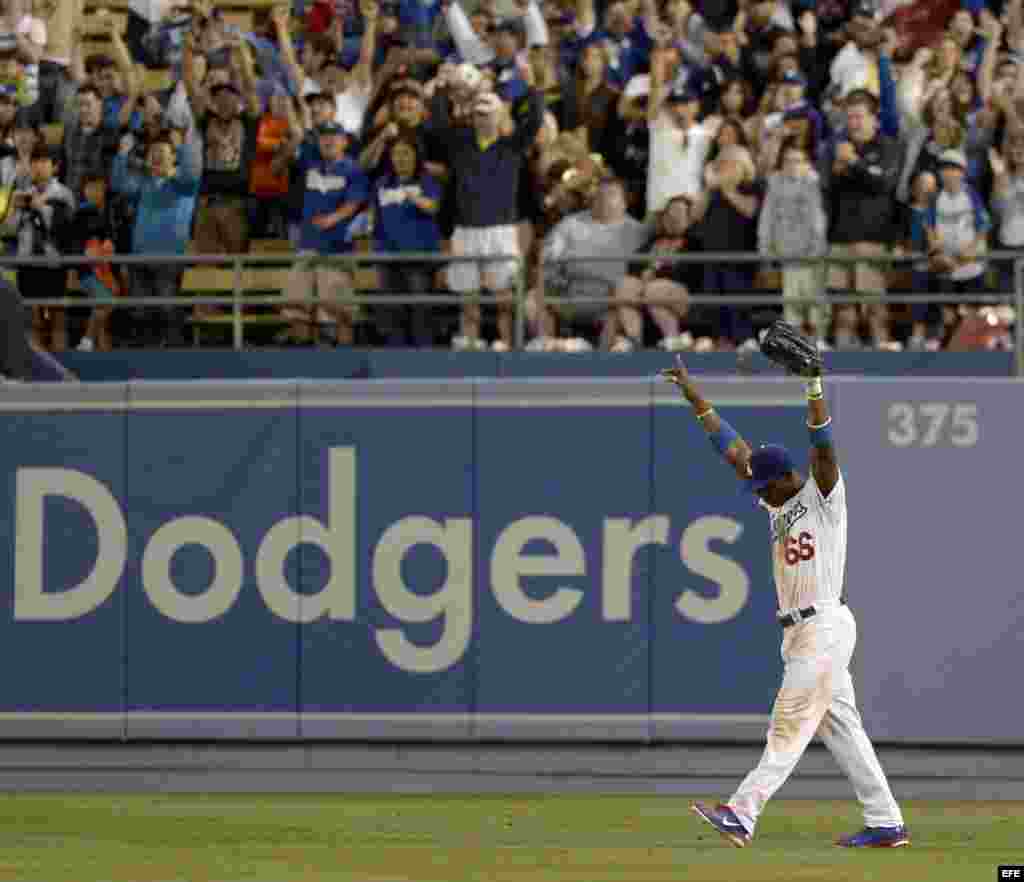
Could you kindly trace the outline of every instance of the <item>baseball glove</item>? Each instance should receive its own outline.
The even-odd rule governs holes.
[[[823,371],[823,359],[815,343],[805,337],[791,325],[779,319],[765,333],[760,343],[761,352],[770,360],[780,365],[792,374],[807,378],[821,375]]]

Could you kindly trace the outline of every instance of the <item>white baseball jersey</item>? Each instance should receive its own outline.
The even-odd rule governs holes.
[[[822,602],[838,602],[843,592],[847,539],[847,513],[844,481],[841,473],[829,496],[825,498],[811,473],[801,490],[779,509],[764,505],[770,513],[773,567],[779,606],[782,611],[803,608]]]

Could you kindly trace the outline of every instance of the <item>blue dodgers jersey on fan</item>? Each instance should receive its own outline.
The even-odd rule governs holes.
[[[432,252],[440,250],[440,232],[435,215],[429,215],[423,212],[410,201],[409,196],[420,195],[439,202],[441,195],[441,187],[434,177],[424,174],[413,180],[402,182],[393,174],[378,180],[374,193],[375,223],[375,240],[377,248],[384,251],[401,252]]]
[[[318,158],[308,157],[300,161],[300,176],[304,185],[301,248],[322,253],[337,253],[351,250],[346,235],[350,221],[344,221],[327,230],[320,230],[312,222],[313,217],[332,213],[347,203],[360,203],[366,201],[369,195],[369,181],[362,169],[350,159],[344,158],[336,162],[332,162]]]

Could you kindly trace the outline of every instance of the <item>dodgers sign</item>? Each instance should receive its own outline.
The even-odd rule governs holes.
[[[69,720],[117,716],[125,734],[380,735],[413,721],[423,731],[465,734],[606,731],[622,737],[722,732],[743,723],[760,732],[780,671],[766,520],[711,449],[688,409],[648,380],[595,388],[588,384],[469,383],[131,385],[49,408],[36,397],[6,404],[8,504],[3,552],[14,578],[5,602],[0,649],[24,675],[0,686],[0,708],[12,718]],[[769,440],[806,447],[799,396],[772,385],[763,401],[729,385],[719,406],[748,435]]]

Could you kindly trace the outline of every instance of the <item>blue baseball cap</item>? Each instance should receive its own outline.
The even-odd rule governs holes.
[[[783,478],[796,469],[789,451],[783,445],[767,444],[761,446],[754,450],[749,461],[752,477],[748,480],[746,489],[752,493],[758,493],[774,481]]]
[[[676,87],[667,95],[665,99],[667,103],[688,103],[700,101],[701,97],[696,88],[687,83]]]

